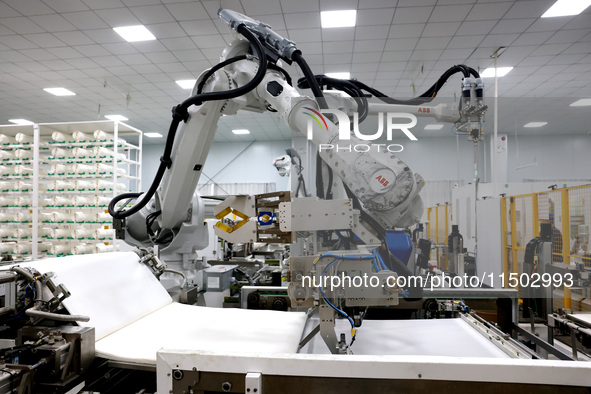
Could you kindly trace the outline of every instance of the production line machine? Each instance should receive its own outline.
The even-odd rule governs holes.
[[[1,309],[4,367],[0,369],[0,393],[73,393],[83,389],[102,392],[215,393],[294,393],[379,392],[433,390],[448,392],[493,392],[554,391],[588,392],[590,364],[545,360],[511,335],[511,325],[516,322],[516,290],[429,287],[433,280],[423,283],[407,265],[410,259],[423,270],[430,246],[418,241],[416,258],[408,234],[394,228],[407,228],[419,221],[423,207],[419,194],[424,182],[385,144],[369,144],[373,137],[360,132],[357,124],[376,112],[388,138],[395,132],[412,140],[411,126],[423,115],[450,122],[476,144],[481,140],[485,110],[482,81],[475,69],[461,65],[452,67],[424,94],[412,100],[396,100],[356,80],[343,81],[313,74],[296,44],[278,35],[267,25],[230,10],[219,10],[219,15],[238,36],[223,52],[221,62],[199,76],[191,97],[176,107],[156,178],[146,193],[126,193],[115,198],[109,206],[118,237],[138,249],[134,252],[69,257],[8,266],[0,272],[4,303]],[[303,197],[286,191],[252,196],[231,196],[215,206],[216,235],[231,243],[289,244],[288,288],[242,288],[243,302],[250,300],[254,310],[203,307],[190,305],[197,297],[186,286],[203,286],[210,290],[232,281],[233,266],[208,266],[196,255],[208,242],[204,202],[195,190],[221,115],[235,115],[239,110],[277,112],[293,130],[298,131],[317,148],[316,198],[308,196],[302,173],[297,174]],[[462,93],[458,103],[429,105],[443,84],[456,72],[463,74]],[[497,325],[484,320],[469,307],[473,297],[493,300]],[[176,287],[157,280],[169,269],[181,273],[177,284],[187,303],[174,302],[167,290]],[[312,90],[314,99],[300,94],[282,65],[294,62],[305,74],[298,87]],[[460,238],[455,237],[452,253],[461,253]]]

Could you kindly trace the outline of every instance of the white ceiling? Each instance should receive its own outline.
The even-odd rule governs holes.
[[[522,129],[526,133],[584,133],[590,130],[589,107],[567,108],[574,98],[591,97],[591,7],[577,17],[539,18],[555,0],[515,1],[480,0],[250,0],[195,1],[170,0],[2,0],[0,4],[0,125],[15,117],[40,122],[93,120],[108,114],[122,114],[130,119],[127,123],[144,131],[165,133],[170,122],[170,108],[186,98],[190,92],[175,85],[174,80],[196,78],[203,70],[217,63],[222,50],[232,37],[227,27],[216,15],[220,7],[232,9],[268,23],[279,33],[296,42],[315,73],[350,71],[352,76],[397,98],[408,98],[423,92],[452,64],[465,63],[479,70],[493,65],[492,53],[500,46],[508,47],[499,59],[499,66],[515,66],[511,73],[499,80],[500,97],[521,97],[514,103],[528,107],[524,112],[504,115],[501,106],[500,125],[511,129],[531,121],[552,121],[561,115],[570,120],[571,125],[552,123],[543,129]],[[222,118],[216,140],[286,139],[291,132],[272,115],[248,114]],[[319,10],[358,9],[357,26],[349,28],[321,29]],[[143,24],[158,38],[154,41],[127,43],[113,31],[112,27]],[[41,89],[58,86],[77,92],[73,97],[54,97]],[[440,96],[453,97],[459,90],[459,76],[450,81]],[[251,129],[252,135],[234,136],[229,130],[238,127]],[[532,110],[549,119],[520,119]],[[289,67],[294,80],[302,75],[293,67]],[[492,80],[487,80],[487,96],[492,96]],[[164,140],[146,140],[158,144]],[[431,131],[423,135],[439,135]],[[563,98],[539,100],[548,97]]]

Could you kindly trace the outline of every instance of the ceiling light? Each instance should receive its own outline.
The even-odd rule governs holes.
[[[175,81],[181,88],[186,89],[193,89],[194,86],[196,82],[196,79],[189,79],[187,80],[179,80]]]
[[[569,106],[573,107],[586,106],[591,106],[591,98],[587,98],[583,99],[580,99],[570,104]]]
[[[522,127],[529,128],[537,128],[542,127],[548,124],[548,122],[530,122],[526,124]]]
[[[113,121],[126,121],[129,119],[121,115],[106,115],[105,118],[106,118]]]
[[[54,95],[59,96],[71,96],[76,95],[75,93],[67,89],[60,87],[56,88],[44,88],[43,90]]]
[[[232,133],[239,135],[251,134],[250,133],[250,131],[246,129],[234,129],[233,128]]]
[[[340,10],[338,11],[321,11],[321,24],[322,28],[349,27],[356,26],[356,10]]]
[[[112,29],[116,32],[128,42],[135,42],[142,41],[155,40],[156,38],[145,26],[141,25],[136,25],[134,26],[116,27]]]
[[[25,119],[9,119],[9,122],[14,123],[18,125],[32,125],[35,123]]]
[[[155,132],[146,132],[145,131],[144,136],[151,138],[159,138],[163,137],[163,135],[159,133]]]
[[[494,67],[489,67],[484,70],[484,71],[479,74],[483,78],[491,78],[495,77],[495,69]],[[497,77],[502,77],[509,73],[513,68],[514,67],[499,67],[496,69],[497,71]]]
[[[326,76],[331,78],[340,79],[350,79],[350,73],[348,72],[335,72],[331,73],[325,73]]]
[[[438,130],[443,128],[445,126],[441,124],[429,124],[424,127],[425,130]]]
[[[581,13],[591,4],[591,0],[557,0],[542,16],[542,18],[552,17],[567,16],[577,15]]]

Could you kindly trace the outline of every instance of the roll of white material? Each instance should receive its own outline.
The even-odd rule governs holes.
[[[94,246],[91,244],[79,244],[72,247],[71,253],[75,255],[80,255],[89,254],[94,252]]]
[[[114,166],[112,165],[101,163],[97,163],[96,166],[96,172],[99,174],[103,175],[107,174],[108,175],[113,174],[114,170]],[[121,175],[125,175],[126,174],[126,170],[125,169],[121,167],[117,167],[117,174]]]
[[[28,192],[32,192],[33,190],[33,184],[29,181],[19,181],[21,180],[14,182],[14,189],[15,191]]]
[[[111,197],[101,196],[95,196],[94,199],[94,206],[99,207],[107,207],[111,200]]]
[[[94,191],[96,186],[95,182],[94,181],[86,180],[76,180],[75,183],[75,189],[78,191]]]
[[[4,134],[0,134],[0,145],[11,145],[15,143],[16,142],[14,138],[8,135]]]
[[[52,245],[53,247],[53,243],[49,242],[40,242],[38,245],[38,252],[41,253],[49,253],[51,250]]]
[[[52,198],[41,198],[43,199],[39,199],[39,206],[42,207],[53,207],[54,201],[54,199]]]
[[[50,248],[49,253],[52,255],[56,255],[54,256],[61,255],[70,254],[71,252],[71,247],[65,244],[53,244]]]
[[[18,243],[15,248],[15,252],[18,254],[24,255],[29,254],[32,252],[32,243],[28,242],[26,243]]]
[[[0,207],[9,207],[14,206],[16,202],[14,198],[4,197],[0,196]]]
[[[73,205],[76,207],[85,207],[89,206],[92,201],[93,201],[93,197],[85,196],[77,196],[73,198],[74,202]]]
[[[71,151],[71,150],[64,149],[55,147],[51,151],[52,157],[56,158],[57,159],[62,159],[68,157]]]
[[[73,157],[80,158],[94,157],[93,152],[93,151],[89,149],[79,148],[81,147],[77,147],[73,149],[72,152]]]
[[[0,254],[13,254],[16,250],[16,243],[8,242],[3,242],[1,243],[0,244]]]
[[[113,219],[113,217],[108,213],[105,212],[95,213],[95,222],[100,223],[112,223]]]
[[[46,238],[50,239],[54,239],[58,240],[63,239],[71,239],[72,237],[72,231],[69,229],[53,228],[49,228],[51,229],[45,229],[44,233]]]
[[[16,143],[17,142],[21,144],[29,144],[33,143],[33,136],[28,134],[22,133],[17,133],[15,136]]]
[[[12,229],[4,228],[0,228],[0,239],[9,239],[14,238],[15,235],[13,230]]]
[[[97,172],[95,166],[84,164],[74,164],[74,170],[75,174],[80,175],[93,175]]]
[[[77,223],[84,223],[94,221],[94,216],[91,216],[91,214],[84,212],[80,211],[78,211],[74,213],[74,221]]]
[[[32,214],[29,212],[17,212],[14,216],[16,222],[25,223],[30,223],[32,220]]]
[[[106,245],[102,243],[98,243],[94,245],[94,253],[102,253],[113,252],[113,245]]]
[[[87,135],[84,133],[80,131],[74,131],[72,135],[72,138],[77,142],[87,142],[91,140],[91,138]]]
[[[77,229],[72,230],[72,234],[75,239],[85,239],[92,235],[92,230],[91,230],[79,228]]]
[[[74,206],[74,200],[70,197],[59,196],[55,196],[54,199],[54,207],[70,207]]]
[[[14,190],[15,186],[14,182],[10,181],[0,181],[0,192],[8,192]]]
[[[32,229],[30,228],[17,228],[16,231],[16,235],[18,239],[27,239],[32,237]]]
[[[0,160],[11,160],[15,158],[14,153],[11,151],[4,150],[0,150]]]
[[[51,167],[50,173],[54,174],[55,175],[62,175],[74,172],[71,165],[63,164],[52,164]]]
[[[27,208],[32,206],[32,198],[30,197],[24,196],[20,196],[16,198],[15,205],[19,206],[20,207]]]
[[[0,176],[7,175],[11,174],[10,173],[10,166],[6,166],[2,165],[0,167]]]
[[[97,180],[96,183],[96,188],[100,191],[109,191],[113,190],[113,183],[112,181],[102,180]],[[123,183],[121,182],[117,182],[116,187],[117,191],[123,191],[127,190],[127,186]]]
[[[53,132],[51,136],[52,140],[56,142],[65,142],[66,140],[66,136],[64,133],[58,132]]]
[[[105,143],[114,141],[114,136],[101,130],[96,130],[94,133],[94,137],[97,141],[101,142],[105,142]],[[126,141],[118,137],[117,142],[118,140],[118,146],[122,146],[125,142]]]
[[[75,189],[75,184],[73,181],[69,181],[55,180],[48,184],[48,186],[47,190],[50,191],[62,192],[63,191],[71,191]]]
[[[104,229],[100,228],[95,230],[95,238],[98,240],[108,240],[112,238],[113,234],[113,230],[108,229]]]
[[[32,159],[34,154],[33,150],[20,149],[16,149],[14,152],[15,159],[16,158],[17,158],[21,160],[28,160]]]

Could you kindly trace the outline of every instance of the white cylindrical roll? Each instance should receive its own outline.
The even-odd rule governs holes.
[[[13,169],[13,173],[16,175],[23,176],[32,176],[33,174],[33,168],[26,165],[15,165]]]
[[[93,175],[97,172],[95,166],[85,164],[81,164],[77,163],[79,164],[74,164],[74,173],[78,175]]]
[[[54,239],[71,239],[72,237],[72,231],[69,229],[65,229],[57,228],[55,229],[51,229],[49,230],[47,238]]]
[[[66,135],[66,134],[59,132],[55,131],[57,132],[53,132],[51,136],[52,140],[56,142],[65,142],[67,138]]]
[[[53,244],[54,243],[48,242],[42,242],[38,244],[38,252],[41,253],[49,253]]]
[[[90,222],[94,221],[94,217],[92,216],[88,213],[80,211],[78,211],[74,213],[74,221],[77,223],[81,223]]]
[[[39,206],[42,207],[53,207],[54,201],[54,199],[52,198],[41,198],[43,199],[39,199]]]
[[[14,182],[8,181],[0,181],[0,192],[8,192],[13,190],[14,188]]]
[[[28,242],[24,243],[19,243],[16,245],[15,252],[18,254],[23,255],[30,254],[32,251],[32,243]]]
[[[108,213],[105,212],[95,213],[95,222],[100,223],[111,223],[113,219],[111,215]]]
[[[113,234],[113,230],[101,228],[95,230],[95,238],[98,240],[108,240],[112,239]]]
[[[18,244],[11,242],[4,242],[0,243],[0,254],[6,255],[9,254],[14,254],[16,251],[16,245]]]
[[[14,214],[15,223],[16,222],[25,223],[30,223],[32,220],[32,214],[29,212],[18,212]]]
[[[15,206],[16,205],[20,207],[27,208],[32,206],[32,198],[27,196],[20,196],[16,198]]]
[[[14,206],[15,202],[15,199],[7,197],[4,197],[0,196],[0,207],[9,207]]]
[[[0,134],[0,145],[11,145],[15,143],[16,142],[14,138],[8,135],[4,134]]]
[[[94,199],[94,206],[99,207],[107,207],[110,202],[112,198],[111,197],[103,196],[95,196]]]
[[[16,191],[27,192],[31,192],[33,191],[33,187],[32,183],[24,181],[20,181],[20,180],[15,182],[15,187]]]
[[[20,143],[21,144],[29,144],[33,143],[33,136],[28,134],[22,133],[17,133],[15,137],[16,142]]]
[[[71,166],[66,164],[52,164],[51,167],[50,173],[56,175],[65,175],[65,174],[73,172]]]
[[[95,245],[95,253],[113,252],[113,245],[106,245],[103,243],[98,243],[96,244]]]
[[[76,229],[72,230],[72,234],[75,239],[84,239],[89,238],[92,234],[92,230],[81,228]]]
[[[15,158],[14,153],[11,151],[4,150],[0,150],[0,160],[11,160]]]
[[[77,142],[86,142],[91,140],[89,136],[80,131],[74,131],[73,135],[72,133],[72,138]]]
[[[73,207],[75,203],[73,198],[69,197],[59,196],[55,196],[54,199],[54,206],[57,207]]]
[[[5,228],[0,228],[0,239],[6,240],[7,239],[14,239],[15,237],[15,231],[14,233],[13,229]]]
[[[48,186],[48,191],[60,192],[65,191],[71,191],[75,189],[75,183],[72,181],[70,181],[56,180],[51,182]]]
[[[14,220],[14,215],[11,213],[0,213],[0,223],[6,223],[13,222]]]
[[[73,223],[74,221],[74,217],[70,213],[62,212],[57,211],[59,212],[54,212],[54,216],[56,224],[57,223]]]
[[[16,231],[16,235],[18,239],[27,239],[32,237],[32,229],[30,228],[17,228]]]
[[[95,190],[96,186],[96,183],[92,181],[88,180],[76,180],[75,183],[75,189],[78,191],[91,191]]]
[[[80,244],[73,246],[71,251],[73,255],[89,254],[94,253],[95,248],[93,244]]]
[[[14,152],[15,159],[16,158],[22,160],[29,160],[33,158],[33,154],[34,154],[32,150],[22,149],[16,149]]]
[[[78,158],[85,158],[94,156],[92,150],[78,147],[77,147],[72,150],[72,156]]]
[[[71,150],[60,148],[59,148],[56,147],[51,150],[52,156],[54,158],[58,159],[62,159],[68,157],[70,154]]]
[[[68,245],[62,244],[53,244],[49,250],[49,254],[57,256],[60,255],[69,254],[71,249]]]
[[[75,207],[86,207],[90,205],[93,201],[93,197],[89,196],[75,196],[73,200],[74,200],[74,203],[73,203]]]

